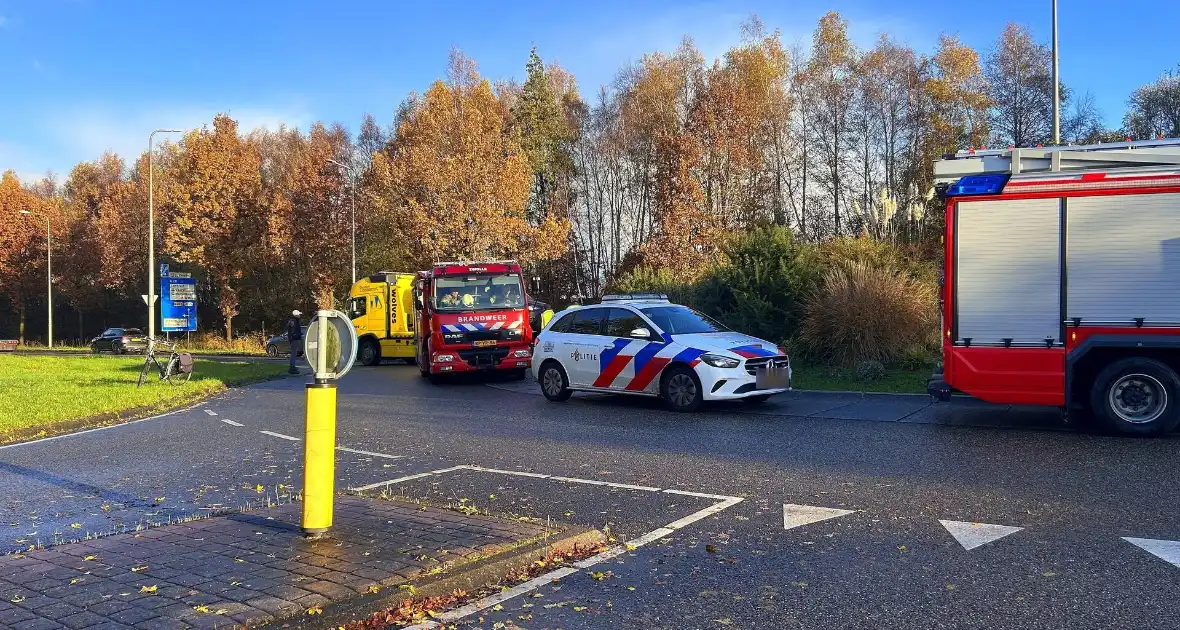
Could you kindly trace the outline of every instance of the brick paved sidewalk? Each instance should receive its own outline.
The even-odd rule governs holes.
[[[212,518],[58,546],[21,555],[0,556],[0,627],[23,630],[78,629],[230,628],[305,614],[308,609],[368,593],[372,585],[393,586],[411,581],[443,563],[476,559],[553,532],[543,526],[422,507],[410,503],[340,496],[336,505],[335,525],[330,538],[318,541],[304,540],[299,525],[301,504],[291,504],[269,510]]]

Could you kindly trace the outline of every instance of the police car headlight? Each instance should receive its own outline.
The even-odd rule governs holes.
[[[701,355],[700,359],[707,364],[713,367],[720,368],[736,368],[740,364],[740,360],[722,355],[712,354],[706,354]]]

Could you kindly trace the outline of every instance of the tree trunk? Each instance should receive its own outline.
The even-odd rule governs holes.
[[[85,336],[83,326],[83,311],[80,309],[77,310],[78,324],[78,338],[81,344],[85,342]]]
[[[19,306],[19,335],[18,337],[20,346],[23,346],[25,342],[25,323],[26,309],[23,301]]]
[[[228,342],[232,341],[232,315],[225,315],[225,323],[226,341]]]

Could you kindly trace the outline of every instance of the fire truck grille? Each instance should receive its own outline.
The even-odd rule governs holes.
[[[510,349],[497,349],[493,348],[484,350],[462,350],[458,351],[459,357],[471,366],[478,369],[489,369],[496,368],[503,359],[507,357]]]
[[[757,375],[757,369],[773,361],[775,368],[784,369],[789,365],[789,359],[785,356],[778,356],[774,357],[764,357],[747,359],[745,365],[746,371],[751,375]]]

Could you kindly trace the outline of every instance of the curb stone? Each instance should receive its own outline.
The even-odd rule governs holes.
[[[411,595],[395,583],[383,585],[382,592],[324,605],[322,614],[274,621],[255,627],[260,628],[293,628],[306,629],[337,628],[355,621],[363,621],[375,613],[395,608],[407,600],[445,596],[456,590],[462,590],[473,595],[483,589],[497,585],[512,570],[530,566],[538,556],[543,557],[555,552],[570,553],[575,547],[590,548],[607,543],[607,537],[600,530],[572,528],[532,543],[479,560],[457,566],[453,569],[412,583],[415,594]]]

